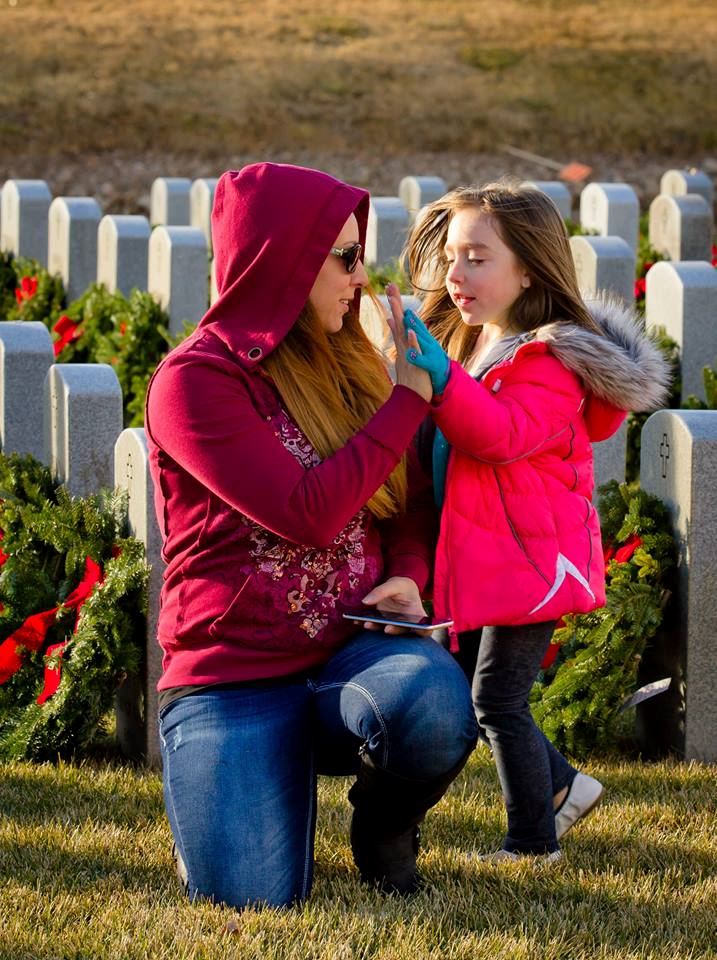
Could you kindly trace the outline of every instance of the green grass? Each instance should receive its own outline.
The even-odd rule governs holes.
[[[116,765],[93,766],[8,764],[0,767],[0,958],[35,958],[173,958],[269,958],[346,958],[481,960],[573,960],[653,958],[692,960],[717,956],[717,825],[715,768],[694,764],[599,761],[586,768],[606,783],[607,799],[564,843],[565,863],[542,873],[523,865],[496,868],[469,862],[464,855],[467,849],[494,850],[502,838],[503,814],[491,757],[482,748],[427,822],[421,865],[430,887],[411,901],[384,897],[358,885],[347,842],[349,815],[346,780],[321,780],[315,887],[309,905],[297,910],[237,912],[184,900],[175,881],[158,774]]]

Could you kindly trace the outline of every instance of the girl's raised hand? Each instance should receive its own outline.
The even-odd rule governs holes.
[[[434,393],[441,394],[445,390],[450,374],[450,359],[436,339],[431,334],[421,320],[411,309],[404,312],[403,318],[407,337],[408,347],[407,359],[409,363],[419,367],[427,372],[430,376]]]
[[[418,365],[409,362],[407,358],[408,351],[419,348],[414,334],[412,342],[406,334],[403,309],[400,292],[395,284],[390,284],[385,288],[390,307],[390,315],[387,321],[393,337],[396,348],[396,382],[412,389],[428,402],[432,399],[433,391],[430,375]]]

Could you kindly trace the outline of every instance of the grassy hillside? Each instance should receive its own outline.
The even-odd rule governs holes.
[[[272,153],[314,151],[392,155],[421,151],[462,153],[493,152],[504,142],[565,159],[589,159],[595,153],[699,157],[717,150],[717,18],[686,0],[657,0],[648,6],[619,0],[382,0],[360,4],[339,4],[334,0],[265,0],[122,0],[4,0],[0,15],[0,172],[20,156],[76,157],[95,152],[125,150],[136,154],[189,152],[208,161],[236,152]]]

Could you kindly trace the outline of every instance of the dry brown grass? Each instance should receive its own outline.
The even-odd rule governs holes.
[[[686,0],[656,1],[647,6],[622,0],[472,0],[387,0],[349,5],[330,0],[266,0],[123,0],[0,0],[0,163],[23,154],[49,157],[104,151],[191,152],[210,161],[234,151],[275,152],[319,149],[325,152],[377,151],[384,155],[416,151],[488,152],[505,142],[570,159],[571,155],[655,153],[697,155],[717,149],[717,18]]]

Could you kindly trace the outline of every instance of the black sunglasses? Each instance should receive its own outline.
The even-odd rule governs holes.
[[[347,271],[350,274],[354,272],[361,258],[363,248],[361,242],[356,242],[344,248],[334,247],[330,248],[330,253],[338,257],[342,260]]]

